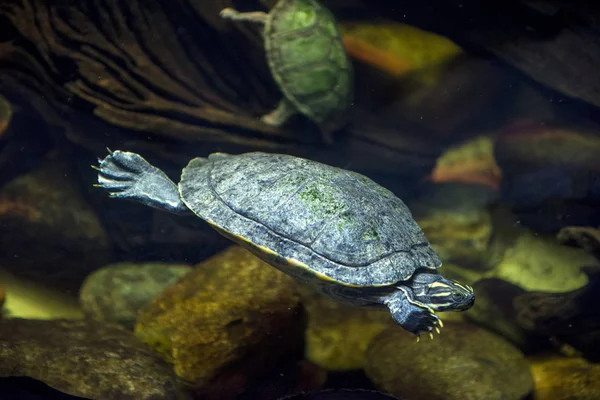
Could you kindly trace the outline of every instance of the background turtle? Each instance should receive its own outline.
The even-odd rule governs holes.
[[[262,121],[271,125],[279,126],[295,113],[300,112],[318,124],[327,142],[332,143],[332,132],[340,126],[343,121],[343,114],[350,104],[353,96],[353,70],[335,19],[329,10],[316,0],[279,0],[269,13],[261,12],[247,12],[243,13],[231,8],[224,8],[220,14],[222,18],[256,22],[264,25],[264,36],[267,59],[272,74],[284,96],[275,110],[262,117]]]
[[[407,330],[416,334],[437,330],[441,323],[435,311],[469,309],[475,300],[471,287],[443,277],[437,270],[442,263],[404,203],[391,192],[360,174],[294,156],[256,152],[237,155],[214,153],[207,158],[195,158],[183,169],[180,182],[176,185],[162,172],[136,153],[115,151],[99,162],[98,186],[107,189],[112,197],[130,199],[152,207],[179,214],[194,214],[206,221],[220,233],[248,249],[265,261],[294,277],[309,284],[335,299],[361,306],[387,307],[395,320]]]

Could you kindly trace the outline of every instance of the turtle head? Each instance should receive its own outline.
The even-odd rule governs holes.
[[[427,306],[436,311],[444,311],[448,310],[457,311],[463,311],[472,307],[475,300],[473,289],[469,286],[447,278],[434,271],[420,271],[415,273],[411,279],[409,285],[412,289],[415,299],[419,302]]]

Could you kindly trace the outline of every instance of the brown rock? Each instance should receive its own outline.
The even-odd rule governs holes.
[[[189,274],[163,292],[139,314],[135,332],[138,337],[149,344],[166,359],[173,363],[177,375],[202,392],[205,397],[225,399],[244,389],[249,378],[264,370],[275,360],[292,351],[298,351],[301,346],[304,321],[294,280],[256,257],[241,247],[233,246],[199,265]],[[211,388],[221,388],[219,393],[206,392]]]
[[[493,138],[490,136],[484,135],[468,140],[461,144],[450,148],[443,153],[438,159],[435,168],[432,172],[430,178],[432,182],[457,182],[487,185],[495,189],[499,188],[501,176],[501,172],[495,160],[493,152]]]
[[[89,321],[57,320],[47,321],[19,319],[5,319],[0,321],[0,377],[25,376],[39,380],[65,393],[92,399],[177,399],[180,394],[175,377],[169,366],[129,332],[117,326]]]
[[[447,322],[440,336],[431,341],[427,337],[416,343],[414,336],[398,328],[390,328],[381,333],[373,339],[367,351],[367,364],[366,373],[380,389],[400,397],[415,400],[427,399],[462,400],[516,400],[521,399],[533,390],[533,382],[528,363],[521,352],[501,337],[470,324],[455,322]]]
[[[2,137],[10,124],[13,114],[13,108],[11,104],[4,96],[0,95],[0,137]]]
[[[557,357],[556,356],[532,359],[531,368],[535,383],[535,396],[536,400],[595,400],[599,398],[600,394],[600,365],[590,363],[580,358],[575,358]]]
[[[529,348],[530,344],[527,332],[518,322],[517,317],[517,311],[514,306],[514,299],[522,295],[527,293],[524,289],[514,284],[498,278],[486,278],[480,280],[473,284],[473,288],[477,296],[477,299],[473,307],[465,313],[466,317],[491,330],[500,334],[522,350]]]
[[[501,194],[504,202],[511,204],[513,211],[517,213],[521,224],[528,226],[539,232],[555,234],[561,227],[577,225],[600,225],[597,209],[600,202],[600,171],[598,161],[598,155],[600,151],[600,140],[598,129],[543,121],[523,121],[508,127],[498,138],[495,143],[495,157],[502,171]]]
[[[83,198],[65,163],[61,160],[48,159],[37,168],[29,173],[13,180],[0,189],[0,222],[3,231],[0,243],[0,264],[9,271],[57,287],[73,290],[77,290],[87,274],[110,261],[111,253],[110,243],[96,214]]]

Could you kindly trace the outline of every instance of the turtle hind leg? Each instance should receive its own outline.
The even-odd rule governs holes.
[[[222,18],[237,21],[247,21],[261,24],[265,25],[268,15],[267,13],[261,11],[253,12],[240,12],[232,8],[226,8],[220,11],[220,15]]]
[[[120,151],[113,151],[105,158],[99,161],[99,166],[93,166],[98,172],[98,182],[95,186],[102,187],[110,193],[110,197],[128,199],[155,208],[177,214],[189,214],[190,211],[181,200],[177,186],[167,177],[165,173],[147,162],[144,158],[135,153]]]
[[[290,101],[285,98],[282,98],[277,107],[271,112],[261,117],[261,121],[266,124],[273,126],[280,126],[284,124],[289,118],[298,113],[298,111],[294,105]]]
[[[278,127],[282,125],[290,118],[294,115],[299,113],[298,109],[294,105],[294,104],[284,97],[281,100],[276,108],[271,112],[261,117],[261,121],[265,124]],[[326,145],[334,145],[333,129],[327,127],[323,128],[319,127],[323,139]]]

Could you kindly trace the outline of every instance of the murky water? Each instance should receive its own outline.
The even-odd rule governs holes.
[[[599,399],[600,317],[597,307],[600,264],[600,107],[598,7],[591,5],[517,1],[483,7],[477,2],[428,2],[279,0],[275,1],[102,0],[68,1],[12,0],[0,4],[0,398],[31,399],[423,399]]]

